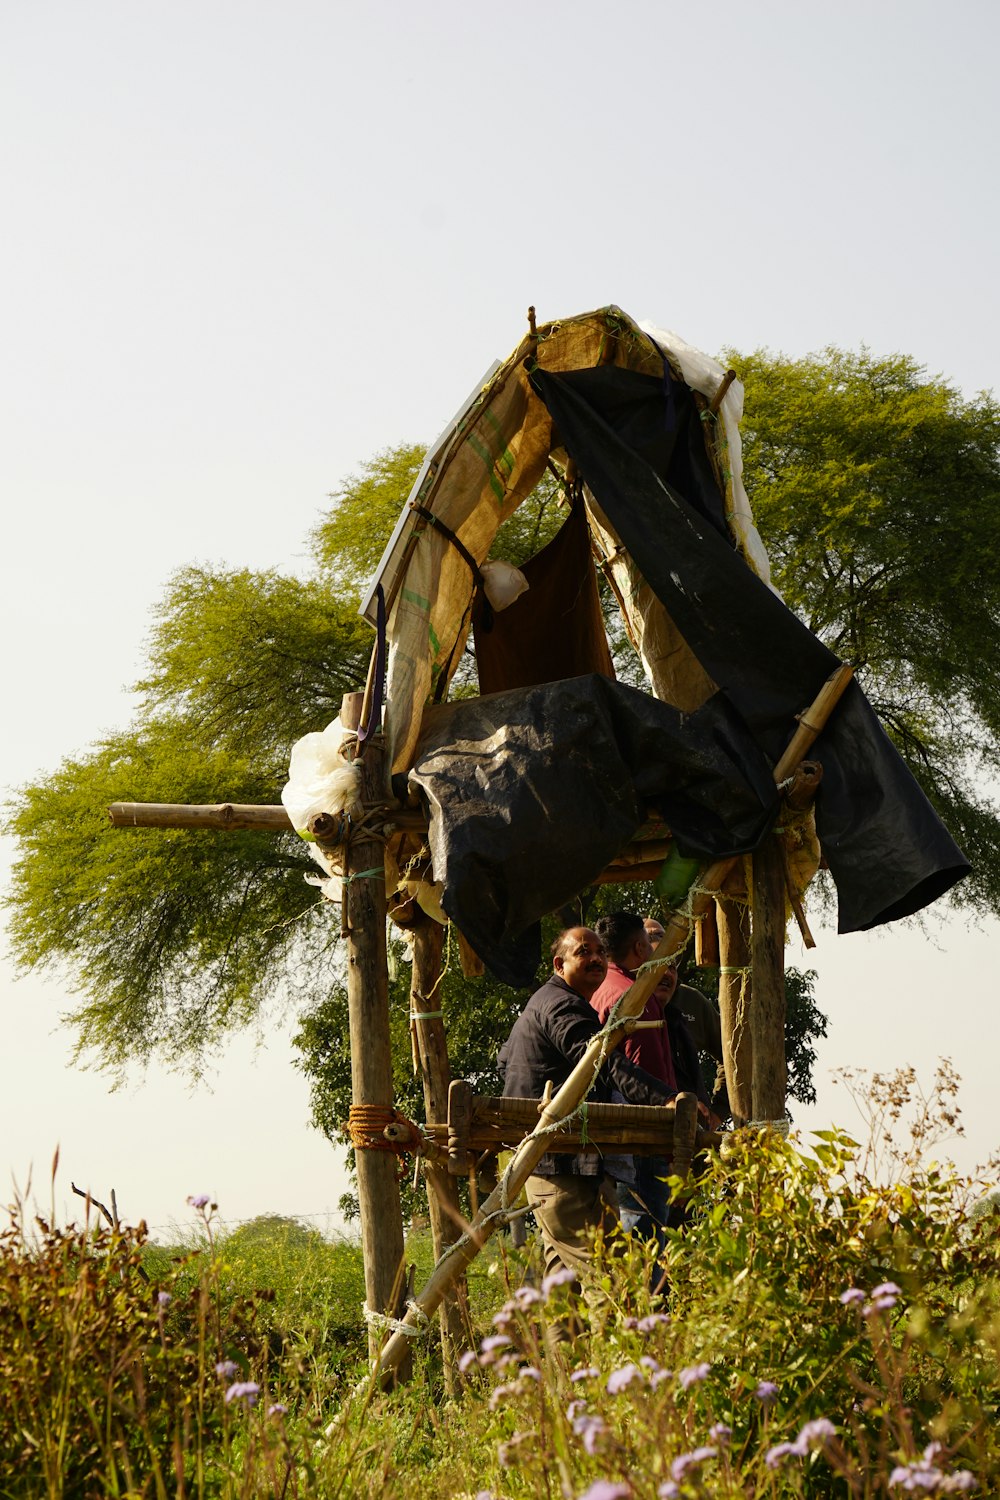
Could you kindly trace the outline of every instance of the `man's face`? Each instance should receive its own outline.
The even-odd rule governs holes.
[[[662,976],[654,993],[657,999],[664,1005],[668,1004],[675,994],[678,983],[678,976],[676,968],[672,966],[659,971]],[[651,947],[651,955],[664,936],[664,929],[661,923],[653,919],[646,919],[644,925]]]
[[[603,981],[607,972],[607,959],[604,947],[596,933],[589,929],[581,927],[570,929],[564,934],[561,949],[554,957],[553,966],[556,973],[574,990],[588,1000],[592,997]]]
[[[637,929],[629,956],[629,962],[624,966],[634,972],[652,956],[655,944],[651,939],[644,925]]]

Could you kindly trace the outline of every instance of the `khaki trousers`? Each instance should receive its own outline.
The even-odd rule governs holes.
[[[619,1227],[615,1180],[607,1176],[583,1176],[564,1174],[555,1176],[530,1175],[525,1186],[527,1198],[541,1231],[546,1275],[566,1267],[579,1278],[593,1262],[593,1236],[599,1229],[607,1236]]]

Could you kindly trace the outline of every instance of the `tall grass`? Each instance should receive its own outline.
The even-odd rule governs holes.
[[[433,1338],[417,1347],[413,1382],[394,1393],[378,1390],[368,1375],[360,1251],[352,1242],[331,1243],[300,1225],[267,1216],[226,1236],[219,1233],[212,1204],[199,1201],[190,1242],[167,1249],[94,1223],[64,1230],[12,1208],[0,1246],[0,1494],[7,1496],[303,1497],[550,1496],[568,1500],[689,1500],[696,1497],[1000,1494],[997,1412],[1000,1350],[1000,1215],[972,1213],[970,1183],[897,1150],[887,1173],[872,1152],[833,1130],[817,1136],[810,1151],[775,1138],[732,1139],[727,1153],[706,1162],[684,1230],[669,1237],[664,1291],[652,1291],[648,1247],[624,1242],[597,1255],[585,1313],[560,1283],[528,1280],[526,1262],[499,1241],[480,1256],[473,1281],[476,1343],[464,1358],[462,1395],[445,1401]]]

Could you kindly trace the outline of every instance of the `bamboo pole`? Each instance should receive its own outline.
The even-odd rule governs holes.
[[[413,953],[410,998],[411,1020],[423,1086],[425,1119],[429,1128],[441,1123],[447,1132],[448,1093],[451,1081],[446,1038],[438,989],[441,976],[444,932],[440,924],[421,912],[413,929]],[[448,1172],[446,1158],[444,1163],[425,1162],[424,1171],[428,1189],[428,1207],[435,1260],[458,1238],[462,1226],[457,1180]],[[466,1299],[464,1282],[460,1280],[444,1300],[439,1312],[445,1394],[454,1395],[458,1387],[457,1360],[463,1345],[466,1320],[463,1311]]]
[[[540,1134],[527,1137],[515,1152],[502,1182],[480,1207],[468,1230],[446,1253],[407,1310],[400,1329],[393,1331],[375,1361],[375,1374],[383,1377],[392,1371],[407,1354],[409,1342],[437,1308],[455,1280],[473,1260],[515,1200],[547,1147],[548,1136]],[[619,1025],[596,1034],[560,1089],[541,1109],[540,1127],[554,1126],[573,1113],[589,1091],[604,1056],[625,1034],[626,1027]],[[683,911],[671,912],[653,958],[674,958],[688,940],[691,922],[708,908],[735,863],[735,858],[716,861],[701,876]],[[825,683],[807,713],[800,716],[799,727],[776,766],[774,776],[780,785],[813,743],[852,677],[850,667],[840,667]],[[655,967],[644,967],[617,1005],[621,1019],[640,1016],[661,975]]]
[[[174,804],[118,802],[108,806],[109,822],[116,828],[171,828],[175,829],[208,828],[225,831],[259,827],[281,832],[292,831],[292,825],[284,805],[219,803],[215,804]],[[383,809],[385,818],[383,832],[388,828],[427,833],[427,815],[417,808],[387,808],[384,795],[364,807]]]
[[[710,402],[707,409],[714,417],[719,412],[724,398],[730,387],[737,378],[735,370],[729,369],[725,373]]]
[[[173,804],[118,802],[108,806],[108,819],[115,828],[153,828],[242,830],[255,828],[289,832],[293,829],[284,805],[255,805],[226,803],[210,804]]]
[[[345,882],[343,910],[347,936],[347,978],[353,1107],[391,1108],[394,1096],[389,1020],[386,939],[386,902],[383,846],[376,840],[362,835],[350,848],[350,880]],[[375,1315],[396,1314],[395,1297],[404,1256],[402,1215],[395,1160],[391,1153],[357,1150],[356,1162],[367,1306]],[[383,746],[380,734],[370,739],[360,760],[362,797],[374,802],[381,794]],[[344,695],[340,717],[346,729],[358,728],[363,694]],[[369,1326],[369,1350],[374,1357],[382,1338],[374,1321]]]
[[[752,1098],[752,1039],[748,1012],[751,994],[749,920],[746,899],[720,893],[716,903],[720,952],[720,972],[719,997],[724,1066],[728,1097],[735,1126],[743,1125],[753,1117]]]
[[[784,1120],[787,1081],[784,1038],[786,1008],[784,978],[786,872],[784,853],[776,833],[769,832],[752,854],[751,961],[753,984],[750,1008],[750,1030],[752,1038],[752,1118],[755,1122]]]

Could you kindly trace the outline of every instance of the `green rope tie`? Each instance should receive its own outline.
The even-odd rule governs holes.
[[[410,1010],[409,1017],[410,1021],[426,1020],[438,1018],[442,1018],[444,1014],[443,1010],[424,1012]]]

